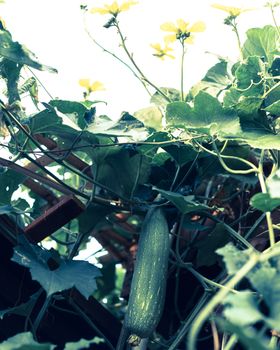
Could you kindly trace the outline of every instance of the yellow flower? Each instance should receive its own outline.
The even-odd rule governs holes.
[[[235,17],[236,17],[245,12],[253,10],[253,8],[241,8],[226,6],[218,4],[212,4],[211,6],[214,8],[219,9],[228,13],[230,16]]]
[[[104,86],[101,82],[97,81],[92,82],[90,79],[80,79],[79,81],[79,85],[87,89],[88,93],[92,93],[90,92],[105,90]]]
[[[175,58],[174,56],[168,53],[169,52],[174,50],[166,45],[164,46],[166,47],[160,47],[162,46],[158,43],[154,44],[149,45],[156,51],[153,55],[163,60],[164,60],[165,57],[169,57],[173,59]]]
[[[110,14],[115,17],[121,12],[129,10],[130,7],[139,3],[136,1],[130,0],[122,3],[120,4],[119,5],[117,1],[114,1],[111,5],[107,4],[105,4],[103,8],[92,8],[90,11],[90,13],[98,13],[103,15],[106,14]]]
[[[162,24],[160,28],[164,31],[173,33],[174,34],[166,35],[164,39],[166,43],[174,42],[174,41],[178,40],[189,43],[189,44],[193,44],[193,37],[191,34],[195,32],[203,32],[205,29],[205,25],[202,21],[197,22],[190,26],[188,21],[187,23],[182,19],[177,19],[176,24],[169,22]]]

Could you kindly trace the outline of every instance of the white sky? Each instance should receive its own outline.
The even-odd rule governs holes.
[[[6,0],[5,4],[0,5],[0,15],[4,20],[14,39],[25,45],[37,55],[40,62],[58,68],[58,74],[34,71],[38,76],[52,95],[61,99],[81,100],[83,90],[78,84],[79,78],[88,78],[101,81],[106,86],[106,91],[93,94],[90,99],[101,99],[108,102],[108,106],[100,104],[98,108],[98,114],[104,113],[113,118],[119,117],[121,112],[125,110],[131,113],[149,104],[149,97],[143,87],[127,69],[112,57],[103,52],[96,46],[92,42],[84,30],[83,17],[79,4],[86,4],[89,8],[101,6],[112,1],[95,0]],[[180,54],[179,45],[174,54],[179,58],[175,60],[167,59],[162,61],[152,55],[151,43],[161,42],[164,34],[159,28],[160,24],[169,21],[174,22],[179,18],[192,23],[199,20],[204,20],[207,28],[205,32],[197,34],[195,45],[190,46],[186,55],[185,74],[185,86],[189,87],[199,80],[216,60],[215,56],[204,53],[207,51],[224,56],[236,57],[238,50],[234,35],[229,27],[222,23],[227,14],[209,6],[214,2],[226,5],[237,6],[258,7],[266,2],[265,0],[233,0],[229,1],[189,0],[139,0],[139,4],[119,15],[120,24],[127,38],[127,44],[137,63],[149,78],[158,86],[165,86],[179,88],[180,80],[179,70]],[[86,20],[91,34],[108,49],[110,49],[124,57],[114,28],[106,29],[102,27],[109,17],[96,14],[86,14]],[[244,33],[246,29],[272,23],[268,8],[242,14],[239,18],[241,33]],[[41,91],[41,98],[47,103],[48,97]]]

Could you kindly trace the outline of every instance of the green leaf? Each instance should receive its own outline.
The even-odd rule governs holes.
[[[237,87],[242,96],[251,96],[256,97],[263,94],[264,90],[264,84],[262,81],[262,73],[265,73],[265,66],[263,62],[259,57],[255,56],[249,56],[243,63],[239,65],[235,72],[235,76],[237,80]]]
[[[193,161],[197,156],[197,151],[195,151],[193,147],[189,145],[177,144],[172,145],[163,147],[166,152],[170,154],[170,155],[173,159],[179,166],[183,166],[189,162]],[[202,151],[199,155],[199,157],[203,156],[204,154]]]
[[[256,194],[251,198],[250,203],[253,207],[264,212],[270,212],[277,208],[279,205],[280,207],[280,193],[278,198],[272,198],[269,193],[260,193]]]
[[[192,128],[202,132],[210,134],[228,135],[237,133],[240,130],[238,117],[232,111],[224,110],[219,101],[214,97],[202,91],[195,97],[193,110],[187,103],[181,102],[177,102],[167,105],[166,118],[167,124],[182,127],[186,129]]]
[[[263,58],[267,62],[271,65],[275,55],[279,54],[279,36],[276,28],[270,25],[267,25],[262,28],[252,28],[247,31],[247,39],[243,45],[242,50],[244,58],[251,56],[258,56]]]
[[[252,291],[246,290],[247,291],[242,291],[235,294],[229,294],[226,298],[223,303],[225,308],[223,313],[227,320],[236,325],[243,326],[253,325],[257,322],[263,320],[264,316],[259,310],[258,304],[258,300],[257,296],[252,293]]]
[[[132,137],[136,134],[142,134],[147,135],[147,130],[143,127],[143,123],[142,123],[132,116],[125,112],[119,120],[111,120],[108,116],[104,115],[98,116],[95,117],[93,122],[88,126],[87,131],[94,134],[104,136],[127,137]]]
[[[80,234],[84,234],[88,233],[88,236],[98,224],[103,221],[106,216],[112,211],[112,208],[108,206],[104,206],[93,203],[90,203],[82,214],[80,214],[78,218],[79,228],[79,232]]]
[[[195,246],[198,250],[196,261],[196,267],[207,266],[214,265],[217,261],[217,257],[216,250],[219,248],[224,246],[229,240],[229,236],[225,230],[222,224],[217,224],[213,231],[207,235],[205,239],[200,240],[195,243]]]
[[[10,204],[13,193],[18,189],[20,184],[27,178],[23,175],[12,170],[8,170],[4,173],[0,175],[0,191],[1,195],[0,200],[0,204]]]
[[[158,131],[162,129],[162,120],[163,116],[159,108],[155,106],[150,106],[139,110],[134,113],[135,118],[139,120],[144,123],[145,126],[148,127],[152,128]]]
[[[179,102],[168,103],[166,110],[166,120],[167,126],[178,128],[185,128],[187,123],[188,123],[188,116],[190,116],[192,112],[192,108],[185,102],[181,102],[177,101]]]
[[[227,269],[229,275],[233,275],[239,271],[247,261],[250,253],[250,250],[241,251],[235,247],[232,243],[228,243],[227,245],[223,247],[216,250],[216,253],[222,256]]]
[[[4,206],[0,206],[0,215],[6,214],[17,213],[21,213],[21,211],[16,208],[12,207],[14,206],[8,205],[2,205]]]
[[[208,210],[209,208],[208,206],[194,201],[194,196],[185,196],[181,194],[175,192],[167,191],[160,189],[156,187],[153,187],[153,189],[160,193],[163,197],[167,199],[171,202],[184,214],[195,212],[203,210]]]
[[[261,107],[263,100],[261,97],[257,97],[253,96],[248,97],[242,96],[239,100],[236,106],[237,110],[239,116],[244,117],[251,119],[255,117],[255,115]]]
[[[198,83],[193,86],[190,91],[190,96],[193,98],[202,90],[213,96],[217,96],[220,91],[224,89],[232,83],[232,76],[228,69],[229,64],[226,60],[222,60],[210,68],[202,80]]]
[[[51,350],[55,348],[55,345],[52,345],[48,343],[42,344],[39,343],[34,340],[31,332],[23,332],[25,333],[20,333],[15,335],[15,336],[9,338],[5,341],[4,341],[0,344],[1,350]]]
[[[279,135],[273,133],[268,130],[267,130],[262,127],[258,127],[254,125],[250,126],[251,125],[245,125],[247,126],[242,126],[243,131],[239,133],[238,133],[234,136],[231,138],[233,139],[246,142],[246,143],[255,148],[262,149],[271,149],[280,150],[280,139]]]
[[[73,121],[77,123],[77,124],[81,129],[85,128],[87,125],[84,118],[85,113],[89,110],[83,104],[79,102],[63,100],[57,100],[59,99],[55,100],[52,100],[48,103],[52,106],[55,107],[62,113],[68,115]]]
[[[280,116],[280,100],[279,100],[275,102],[265,108],[266,111],[271,113],[272,114],[276,114],[274,115]]]
[[[273,198],[279,198],[280,196],[280,170],[278,169],[273,176],[268,178],[266,183],[267,185],[268,191],[272,199]]]
[[[91,340],[82,339],[77,342],[69,342],[65,344],[64,350],[78,350],[86,348],[89,348],[91,344],[99,344],[104,342],[103,338],[95,337]]]
[[[276,350],[276,348],[269,345],[269,339],[259,332],[259,333],[252,327],[245,327],[241,325],[237,324],[234,324],[228,321],[224,320],[218,320],[218,323],[220,327],[224,331],[231,334],[235,334],[240,342],[244,345],[244,349],[249,350]]]
[[[27,302],[14,307],[3,310],[0,310],[0,319],[3,319],[4,316],[10,314],[14,314],[24,316],[26,317],[29,316],[38,300],[38,296],[39,297],[41,293],[39,290],[37,293],[33,294]]]
[[[248,275],[248,278],[252,285],[258,292],[264,300],[268,309],[269,309],[269,313],[267,318],[267,322],[269,326],[278,331],[280,331],[280,275],[279,271],[268,262],[261,264]],[[279,256],[277,259],[279,260]]]
[[[33,68],[40,70],[46,70],[52,72],[57,72],[57,70],[51,67],[44,65],[40,64],[37,60],[34,54],[24,46],[12,40],[12,37],[9,31],[5,30],[0,30],[0,55],[7,59],[22,65],[27,65]]]
[[[139,184],[144,184],[148,178],[150,171],[151,164],[148,158],[141,154],[131,154],[128,149],[123,148],[119,149],[117,153],[110,154],[106,157],[102,163],[98,165],[97,169],[96,180],[100,183],[121,196],[130,197],[134,188]]]
[[[146,144],[142,144],[138,147],[138,151],[148,157],[153,158],[157,151],[160,147],[166,147],[164,146],[168,145],[169,140],[172,145],[172,137],[169,133],[158,131],[160,132],[155,132],[147,138],[144,142],[148,143]],[[165,144],[163,146],[162,142],[163,143]]]
[[[179,90],[172,88],[160,88],[160,89],[172,102],[176,101],[180,101],[181,97],[181,94]],[[155,105],[160,107],[165,108],[168,102],[165,97],[160,94],[159,92],[155,92],[153,96],[151,98],[150,102]]]
[[[14,254],[11,260],[30,269],[32,278],[40,283],[45,290],[48,296],[61,291],[76,287],[85,298],[89,298],[96,288],[96,283],[95,279],[100,276],[100,271],[93,265],[85,261],[72,260],[74,261],[66,260],[61,260],[59,267],[54,270],[50,270],[42,255],[43,251],[38,247],[26,243],[23,245],[19,245],[14,248]]]

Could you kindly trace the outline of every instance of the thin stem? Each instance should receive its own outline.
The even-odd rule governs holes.
[[[195,347],[197,337],[205,321],[207,320],[218,304],[220,304],[228,294],[233,287],[237,284],[246,276],[259,261],[259,255],[252,251],[250,255],[250,259],[247,262],[238,272],[238,273],[234,276],[225,284],[225,288],[219,290],[219,291],[201,311],[197,317],[194,321],[190,330],[188,341],[188,350],[196,350],[196,345]]]
[[[171,102],[170,98],[160,89],[153,83],[148,79],[136,63],[134,59],[132,54],[129,52],[125,42],[125,39],[122,33],[118,22],[116,21],[115,20],[115,25],[117,29],[121,40],[122,46],[124,50],[131,62],[134,67],[140,75],[145,82],[146,82],[156,90],[160,95],[164,97],[167,102]]]
[[[240,58],[242,62],[243,58],[243,55],[241,42],[238,30],[237,25],[236,19],[233,19],[232,24],[231,23],[234,32],[236,35],[237,40],[238,44],[239,51],[240,53]]]
[[[38,77],[33,71],[31,68],[26,65],[25,67],[29,70],[34,77],[39,83],[43,89],[52,100],[54,99],[52,95],[49,92],[41,81]]]
[[[71,305],[81,316],[89,325],[98,335],[104,339],[108,346],[110,350],[115,350],[114,346],[112,344],[108,338],[105,335],[92,321],[86,314],[75,302],[70,299],[69,298],[69,302]]]
[[[259,182],[261,187],[262,193],[267,193],[267,189],[264,176],[263,167],[263,163],[265,152],[266,151],[262,150],[259,164],[258,173]],[[275,243],[275,237],[272,219],[271,217],[271,213],[270,211],[265,213],[267,222],[269,235],[270,244],[271,248]]]
[[[46,299],[38,314],[34,323],[33,330],[34,328],[34,334],[36,334],[38,328],[49,306],[52,300],[52,295],[51,295],[46,298]]]
[[[230,338],[226,344],[226,346],[222,349],[225,350],[231,350],[236,343],[238,339],[238,338],[234,333]]]
[[[138,74],[134,71],[132,67],[123,60],[121,58],[111,51],[107,49],[96,40],[91,34],[87,28],[87,25],[85,19],[85,15],[84,17],[84,27],[85,31],[89,37],[93,42],[93,43],[101,49],[108,54],[112,56],[116,59],[132,72],[132,73],[141,83],[149,95],[150,96],[152,96],[146,85],[145,80],[144,82]]]
[[[208,153],[213,155],[219,158],[219,160],[223,168],[230,173],[235,174],[245,174],[256,173],[258,172],[258,168],[252,163],[242,158],[237,157],[233,156],[222,155],[218,150],[214,142],[213,141],[213,146],[216,152],[216,153],[208,149],[197,142],[196,143],[198,146],[200,148]],[[223,159],[230,159],[237,160],[251,167],[251,169],[245,170],[238,170],[232,169],[226,165],[226,164]]]
[[[177,349],[178,344],[182,341],[186,334],[193,321],[202,308],[208,300],[209,298],[209,293],[207,292],[205,292],[198,303],[196,305],[192,312],[188,317],[183,324],[181,329],[179,331],[175,339],[169,347],[168,350],[173,350]]]
[[[280,31],[276,18],[274,10],[274,7],[272,3],[270,6],[270,8],[271,12],[274,25],[275,25],[278,35],[279,39],[280,39]]]
[[[185,53],[185,49],[184,40],[181,41],[182,46],[182,50],[181,63],[181,101],[184,101],[184,63]]]

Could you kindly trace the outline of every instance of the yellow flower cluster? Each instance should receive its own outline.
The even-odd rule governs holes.
[[[173,50],[169,45],[177,40],[178,40],[182,43],[194,44],[194,37],[193,33],[199,32],[203,32],[205,29],[205,25],[202,21],[197,22],[192,25],[188,22],[182,19],[177,19],[176,23],[168,22],[161,25],[161,30],[171,33],[164,37],[165,47],[162,48],[160,44],[156,44],[150,45],[157,51],[153,55],[162,59],[166,57],[174,58],[175,57],[168,53]]]
[[[93,82],[89,79],[80,79],[79,81],[79,85],[85,88],[86,88],[88,94],[90,94],[92,92],[105,90],[104,85],[99,81],[95,81]]]
[[[120,4],[116,1],[109,5],[110,4],[105,4],[103,8],[92,8],[90,11],[90,13],[98,13],[102,15],[110,14],[111,15],[114,17],[115,17],[121,12],[129,10],[131,6],[135,5],[139,2],[131,0],[130,1],[126,1],[121,4]]]
[[[241,14],[245,12],[253,10],[253,8],[242,8],[226,6],[218,4],[213,4],[212,7],[218,9],[219,9],[226,12],[231,16],[233,17],[237,17]]]

